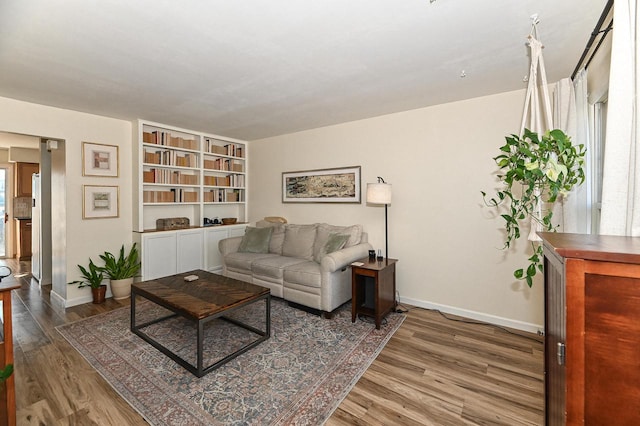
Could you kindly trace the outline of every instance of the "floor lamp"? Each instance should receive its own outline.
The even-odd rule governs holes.
[[[384,205],[385,209],[385,258],[388,258],[388,223],[387,208],[391,201],[392,190],[391,192],[392,185],[386,183],[382,177],[377,177],[378,181],[377,183],[367,183],[367,203],[374,204]]]

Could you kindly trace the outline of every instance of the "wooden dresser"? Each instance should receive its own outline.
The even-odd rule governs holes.
[[[576,425],[580,424],[603,425],[640,425],[640,238],[552,233],[540,233],[544,243],[545,291],[545,416],[547,425]]]
[[[12,323],[11,294],[11,290],[21,287],[14,279],[8,279],[3,283],[0,282],[0,302],[2,306],[2,320],[0,323],[2,329],[0,333],[0,368],[4,368],[8,364],[13,364],[13,346]],[[10,376],[0,388],[0,426],[6,425],[11,426],[16,425],[15,387],[14,383],[14,375]]]

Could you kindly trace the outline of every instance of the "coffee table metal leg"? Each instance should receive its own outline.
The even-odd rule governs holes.
[[[271,335],[271,319],[270,321],[271,313],[271,297],[270,293],[266,299],[266,336],[268,339]]]
[[[203,349],[204,327],[204,323],[200,319],[197,323],[197,376],[202,377],[204,373],[203,370]]]
[[[132,289],[131,296],[131,300],[130,321],[130,330],[135,333],[135,326],[136,306],[136,294],[134,290]]]

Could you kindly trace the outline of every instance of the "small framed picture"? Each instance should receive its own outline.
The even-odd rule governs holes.
[[[110,218],[115,218],[119,216],[119,186],[114,186],[83,185],[83,219]]]
[[[83,176],[90,176],[113,177],[118,177],[119,170],[118,163],[118,146],[88,142],[82,142],[83,169]]]

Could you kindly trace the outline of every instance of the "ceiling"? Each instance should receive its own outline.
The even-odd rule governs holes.
[[[0,96],[128,120],[139,118],[242,139],[251,140],[527,87],[523,80],[528,73],[529,62],[526,39],[531,30],[531,16],[536,14],[549,83],[571,75],[607,0],[348,0],[303,1],[299,0],[180,0],[106,0],[99,2],[80,0],[0,0]]]

